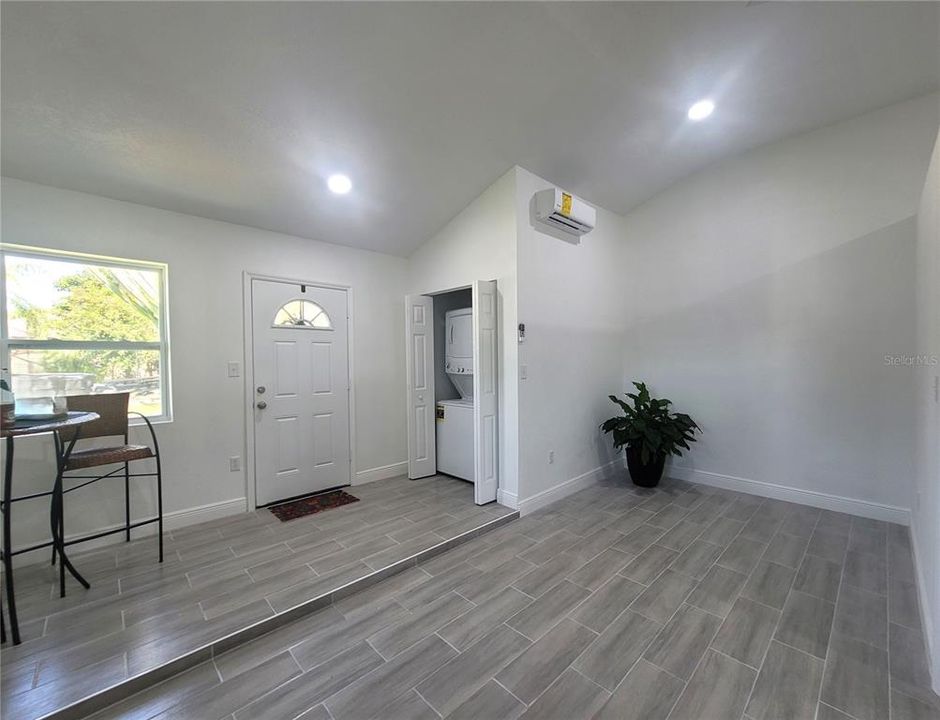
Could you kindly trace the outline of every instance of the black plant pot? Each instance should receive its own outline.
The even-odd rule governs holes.
[[[626,447],[626,453],[628,469],[634,484],[641,487],[656,487],[662,476],[666,459],[666,454],[652,457],[648,463],[643,463],[641,459],[641,453],[638,448]]]

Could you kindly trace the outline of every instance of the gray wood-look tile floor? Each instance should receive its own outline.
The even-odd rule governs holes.
[[[668,480],[655,491],[638,490],[621,480],[609,481],[475,539],[300,620],[243,645],[96,715],[96,720],[158,718],[352,720],[433,718],[601,720],[824,720],[939,720],[940,700],[930,691],[908,530],[897,525]],[[362,503],[353,523],[333,528],[328,514],[310,521],[315,529],[280,539],[301,562],[292,564],[283,554],[247,566],[238,559],[261,550],[245,537],[287,531],[263,517],[242,520],[246,527],[224,523],[172,539],[181,576],[168,571],[162,581],[183,577],[189,588],[224,587],[200,596],[203,619],[231,612],[223,598],[248,595],[237,609],[254,603],[251,587],[273,581],[262,596],[269,600],[284,592],[278,578],[298,566],[324,575],[370,558],[395,557],[429,532],[445,536],[481,510],[466,508],[467,499],[438,480],[417,485],[391,481],[365,491],[394,512],[403,490],[411,501],[390,521]],[[69,687],[128,671],[92,643],[76,644],[90,630],[49,614],[44,630],[59,632],[74,650],[4,660],[4,709],[42,705],[44,695],[62,693],[55,677],[70,676]],[[151,656],[189,626],[170,590],[167,601],[150,600],[122,610],[124,631],[141,623]],[[225,560],[188,566],[185,558],[214,553],[227,538],[240,538]],[[251,585],[227,584],[235,567],[251,576]],[[323,542],[337,543],[327,555],[311,551]],[[98,615],[105,624],[110,604]]]
[[[56,569],[47,565],[27,566],[14,572],[23,642],[20,646],[4,645],[0,654],[0,699],[4,717],[30,720],[62,707],[310,599],[361,578],[512,512],[496,503],[476,507],[471,484],[444,476],[415,481],[397,478],[349,489],[361,502],[282,523],[265,509],[166,533],[166,561],[159,566],[154,536],[93,551],[70,553],[73,562],[93,584],[87,592],[70,579],[66,599],[58,596]],[[379,659],[398,653],[424,637],[419,626],[389,635],[379,646]],[[436,608],[432,618],[449,618],[473,607],[473,601],[457,598]],[[240,685],[246,704],[267,689],[255,682]],[[348,655],[350,667],[369,667],[370,657]],[[271,673],[295,668],[295,661],[271,662]],[[361,626],[370,636],[382,628],[377,618]],[[318,654],[312,648],[296,655],[307,663]],[[479,587],[473,595],[478,599],[488,596],[488,587]],[[399,606],[401,619],[413,614]],[[393,611],[381,616],[383,620],[397,617]],[[516,559],[522,569],[533,565]],[[504,574],[501,583],[515,579]],[[192,677],[205,677],[200,669]]]
[[[96,715],[94,720],[166,718],[306,720],[506,719],[609,720],[917,720],[940,718],[940,700],[930,691],[908,530],[896,525],[668,480],[655,491],[637,491],[621,480],[591,488],[423,563],[306,618],[238,648]]]

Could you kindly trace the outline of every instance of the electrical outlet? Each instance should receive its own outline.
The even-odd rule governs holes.
[[[230,468],[230,472],[237,472],[241,470],[241,463],[240,456],[231,456],[229,460]]]
[[[232,378],[236,378],[240,377],[240,363],[236,361],[230,361],[227,365],[228,373],[228,377]]]
[[[549,451],[548,456],[548,462],[549,464],[553,464],[555,459],[555,455],[554,451]]]

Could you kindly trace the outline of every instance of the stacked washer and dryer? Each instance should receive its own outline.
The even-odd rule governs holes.
[[[474,461],[473,457],[474,437],[473,408],[473,323],[472,308],[463,308],[445,312],[444,372],[459,394],[460,398],[437,401],[436,416],[437,470],[441,472],[470,481],[474,480]]]

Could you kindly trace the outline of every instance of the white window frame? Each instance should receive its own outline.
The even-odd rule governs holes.
[[[172,421],[170,353],[167,289],[168,285],[168,264],[120,258],[5,243],[0,248],[0,372],[4,378],[10,379],[11,371],[10,352],[15,349],[70,350],[158,350],[160,355],[161,401],[162,414],[148,417],[151,422],[164,423]],[[158,273],[159,315],[159,342],[112,341],[79,341],[51,339],[10,339],[7,324],[6,261],[7,255],[102,266],[135,269]],[[144,423],[139,418],[131,421],[132,425]]]

